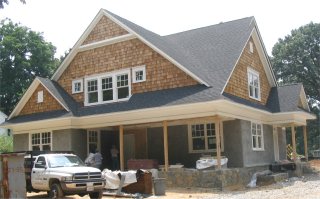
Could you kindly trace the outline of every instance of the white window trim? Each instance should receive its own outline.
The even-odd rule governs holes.
[[[203,120],[201,121],[193,121],[189,123],[188,124],[188,145],[189,153],[203,153],[212,152],[216,152],[216,149],[207,149],[208,147],[207,146],[207,134],[205,134],[205,140],[206,138],[205,147],[206,148],[205,150],[193,150],[192,143],[192,130],[191,126],[197,124],[204,124],[205,126],[205,132],[206,130],[206,125],[209,123],[214,123],[215,125],[215,131],[217,131],[217,125],[220,125],[221,123],[220,130],[220,143],[221,152],[224,152],[224,148],[223,129],[223,122],[212,121],[208,120]]]
[[[143,66],[139,66],[132,68],[132,83],[137,83],[146,81],[146,68],[144,64]],[[139,71],[143,71],[143,79],[141,80],[136,80],[136,72],[137,72]]]
[[[43,150],[42,143],[42,133],[45,133],[50,132],[51,137],[49,138],[51,139],[50,142],[50,148],[52,152],[53,150],[52,144],[53,140],[53,132],[51,131],[44,131],[42,132],[37,132],[29,133],[29,150],[32,151],[32,145],[33,147],[32,142],[32,134],[36,134],[40,133],[40,142],[41,142],[40,146],[40,150]]]
[[[261,101],[261,95],[260,80],[259,72],[258,72],[253,69],[249,67],[247,69],[247,74],[248,82],[247,80],[248,88],[248,95],[251,99],[255,99],[256,100]],[[256,75],[258,78],[258,98],[253,97],[255,96],[250,96],[250,76],[251,74]]]
[[[86,106],[90,106],[94,105],[110,103],[117,102],[126,101],[130,99],[131,95],[131,76],[130,69],[124,69],[126,70],[121,70],[107,73],[96,75],[85,77],[85,96],[84,105]],[[123,75],[126,74],[128,75],[128,79],[129,95],[127,98],[119,99],[118,99],[117,83],[117,78],[115,78],[119,75]],[[102,79],[106,77],[112,77],[113,91],[113,100],[107,101],[103,101],[102,98]],[[93,80],[95,80],[95,78],[98,82],[98,102],[93,103],[89,103],[88,100],[88,90],[87,92],[88,81]]]
[[[37,97],[37,103],[42,103],[43,101],[43,90],[39,91],[38,90]]]
[[[73,80],[72,83],[72,94],[81,93],[83,92],[83,79],[75,79],[77,80]],[[80,89],[80,91],[75,91],[75,85],[76,83],[80,83],[81,84]]]
[[[251,120],[250,125],[250,132],[251,136],[252,148],[253,151],[262,151],[266,150],[264,148],[264,138],[263,129],[263,125],[262,123],[252,122]],[[253,135],[252,132],[252,124],[256,125],[256,129],[257,129],[257,125],[260,125],[261,127],[261,148],[255,147],[257,148],[254,148],[253,141],[253,136],[257,136],[258,135]]]
[[[87,154],[89,154],[90,153],[89,148],[89,131],[97,131],[97,137],[98,135],[97,140],[97,147],[100,152],[101,147],[100,144],[101,146],[100,141],[100,134],[101,134],[100,130],[94,129],[87,129]]]

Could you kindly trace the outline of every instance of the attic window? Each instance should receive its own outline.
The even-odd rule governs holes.
[[[79,80],[73,80],[72,83],[72,94],[80,93],[83,92],[83,83],[82,79],[77,79]]]
[[[43,101],[43,91],[38,91],[37,99],[37,103],[42,103]]]
[[[249,42],[249,52],[252,53],[253,53],[254,49],[253,48],[253,43],[251,42]]]
[[[137,83],[146,81],[146,75],[145,66],[137,66],[139,67],[135,67],[132,69],[133,77],[133,83]]]
[[[260,84],[259,73],[256,71],[250,68],[249,67],[247,71],[248,75],[248,85],[249,97],[253,99],[259,100],[260,102],[261,98],[260,89]]]

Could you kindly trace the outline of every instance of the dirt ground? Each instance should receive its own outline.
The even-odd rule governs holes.
[[[284,182],[281,182],[267,186],[254,188],[244,188],[240,190],[226,191],[220,191],[212,189],[196,188],[166,188],[166,196],[156,196],[152,195],[144,198],[175,199],[212,199],[256,199],[256,198],[263,199],[320,199],[320,160],[311,160],[310,163],[313,169],[317,172],[313,174],[309,174],[304,176],[300,178],[291,178]],[[46,198],[45,192],[35,194],[28,194],[28,198]],[[69,199],[82,198],[75,195],[76,196],[65,197]],[[116,198],[113,196],[104,196],[105,199],[110,198]],[[83,199],[89,199],[89,196],[84,196]]]

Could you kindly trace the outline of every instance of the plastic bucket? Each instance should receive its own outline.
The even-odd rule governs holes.
[[[165,195],[166,188],[165,181],[167,179],[163,178],[155,178],[154,180],[153,178],[154,186],[154,195],[158,195],[157,196],[161,195]]]

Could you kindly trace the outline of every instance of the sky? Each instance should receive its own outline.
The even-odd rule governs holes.
[[[26,26],[32,30],[43,33],[44,39],[57,47],[56,57],[62,55],[74,45],[102,7],[143,27],[160,35],[166,35],[192,29],[220,23],[251,16],[255,17],[265,46],[269,55],[271,55],[272,48],[279,38],[283,38],[290,33],[292,29],[296,29],[311,22],[320,23],[320,0],[314,0],[249,0],[160,0],[65,0],[26,0],[26,4],[22,4],[19,0],[9,0],[9,5],[5,5],[5,8],[0,10],[0,19],[9,18],[14,22]]]

